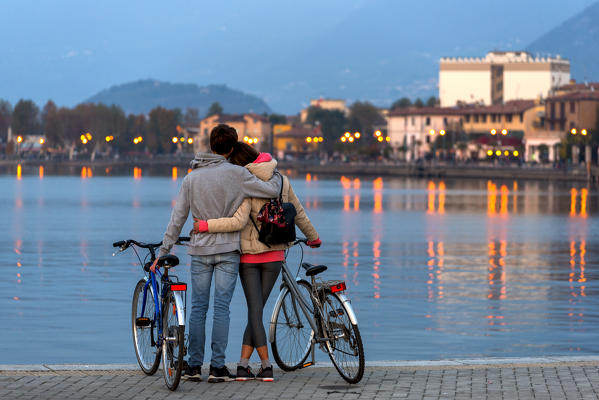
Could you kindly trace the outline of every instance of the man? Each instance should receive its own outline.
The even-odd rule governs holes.
[[[208,382],[222,382],[235,380],[225,365],[225,352],[228,340],[229,322],[229,306],[236,284],[239,266],[240,252],[240,231],[227,233],[200,233],[192,235],[188,251],[191,256],[192,304],[189,326],[190,337],[189,344],[189,359],[185,374],[190,377],[199,379],[204,356],[205,338],[205,323],[209,302],[210,289],[213,275],[215,284],[214,301],[214,312],[211,347],[212,353]],[[184,179],[164,237],[159,256],[167,254],[177,240],[190,212],[196,218],[205,220],[233,215],[246,197],[272,198],[278,196],[280,189],[280,180],[273,177],[270,181],[265,182],[256,177],[245,168],[229,164],[226,159],[231,153],[238,139],[237,133],[233,127],[222,124],[215,127],[210,133],[210,146],[213,153],[198,153],[191,163],[192,170]],[[151,267],[156,267],[157,259]]]

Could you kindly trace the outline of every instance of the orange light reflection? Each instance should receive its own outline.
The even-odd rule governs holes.
[[[44,168],[43,166],[39,166],[39,178],[42,179],[44,178]]]
[[[16,174],[17,180],[21,180],[22,178],[22,168],[21,164],[18,164],[17,167],[17,176]]]
[[[178,174],[178,172],[177,167],[172,167],[172,179],[173,181],[177,180]]]

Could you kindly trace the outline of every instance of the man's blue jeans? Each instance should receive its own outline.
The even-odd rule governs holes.
[[[206,315],[208,310],[211,284],[213,274],[215,283],[214,300],[214,309],[211,347],[212,351],[211,366],[219,368],[225,365],[225,352],[228,340],[230,316],[229,307],[237,280],[240,256],[239,252],[229,252],[220,254],[201,256],[192,256],[191,267],[192,291],[192,305],[189,324],[189,364],[193,366],[201,366],[204,360]]]

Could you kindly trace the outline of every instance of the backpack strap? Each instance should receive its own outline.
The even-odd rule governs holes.
[[[281,174],[277,171],[275,171],[275,174],[279,175],[281,179],[281,186],[279,196],[278,196],[280,201],[282,202],[282,195],[284,183],[284,180],[282,174]]]

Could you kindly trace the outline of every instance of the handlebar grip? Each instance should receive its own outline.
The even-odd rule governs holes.
[[[118,241],[113,243],[113,247],[121,247],[125,245],[127,243],[124,241]]]
[[[188,242],[190,241],[190,237],[188,236],[182,236],[178,238],[178,242]]]

